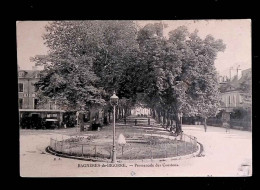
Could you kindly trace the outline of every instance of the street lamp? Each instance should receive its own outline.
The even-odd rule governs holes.
[[[119,105],[118,104],[118,98],[115,93],[115,90],[113,93],[113,96],[110,97],[110,102],[113,107],[114,112],[114,116],[113,119],[114,120],[113,127],[113,142],[112,157],[112,163],[115,163],[116,161],[116,156],[115,141],[115,106]]]

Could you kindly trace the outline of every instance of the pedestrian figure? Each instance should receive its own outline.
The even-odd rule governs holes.
[[[205,133],[207,131],[207,127],[206,118],[204,118],[204,127]]]
[[[224,123],[223,124],[223,125],[226,129],[226,133],[229,132],[230,132],[230,125],[226,122]]]
[[[205,133],[207,131],[207,127],[206,123],[204,123],[204,127]]]

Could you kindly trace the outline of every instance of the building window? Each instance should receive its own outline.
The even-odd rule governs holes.
[[[52,110],[56,109],[56,106],[55,102],[51,102],[49,103],[50,105],[50,109]]]
[[[242,98],[241,94],[240,96],[239,94],[239,103],[242,104],[243,103]]]
[[[18,83],[18,92],[24,92],[24,87],[23,83]]]
[[[18,76],[19,74],[19,77],[23,77],[24,76],[24,72],[19,72]]]
[[[19,102],[18,103],[19,109],[22,109],[23,105],[23,99],[21,98],[19,98]]]
[[[36,92],[37,91],[36,88],[35,83],[31,83],[31,87],[32,86],[34,90],[32,91]]]
[[[38,109],[38,99],[34,99],[34,109]]]
[[[228,99],[229,103],[229,107],[231,104],[231,97],[230,95]]]

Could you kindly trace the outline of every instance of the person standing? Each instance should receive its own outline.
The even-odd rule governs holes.
[[[223,124],[226,129],[226,133],[229,132],[230,134],[230,125],[226,122]]]
[[[207,130],[207,126],[205,121],[204,123],[204,127],[205,133]]]
[[[207,130],[206,118],[204,118],[204,127],[205,133]]]

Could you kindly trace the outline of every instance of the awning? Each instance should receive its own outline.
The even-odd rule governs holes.
[[[57,110],[43,109],[19,109],[20,112],[66,112],[63,110]]]
[[[59,121],[56,119],[46,119],[46,121]]]

